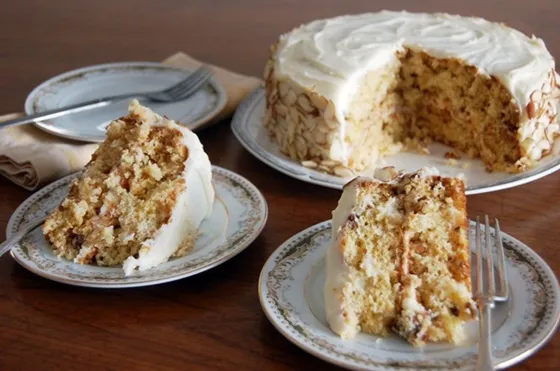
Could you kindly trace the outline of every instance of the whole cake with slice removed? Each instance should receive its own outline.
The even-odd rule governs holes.
[[[427,151],[431,140],[451,146],[450,156],[465,155],[481,159],[489,171],[522,172],[534,167],[537,161],[552,150],[554,138],[560,133],[559,116],[560,92],[554,59],[540,38],[528,36],[507,26],[479,18],[445,14],[384,11],[351,15],[318,20],[302,25],[281,36],[273,46],[264,72],[266,104],[264,125],[283,153],[307,167],[346,177],[378,167],[380,159],[403,150]]]
[[[376,178],[359,177],[346,184],[332,218],[332,244],[329,248],[326,257],[325,308],[328,322],[332,330],[343,338],[353,338],[359,331],[382,336],[395,332],[416,346],[431,342],[444,342],[459,344],[464,338],[463,324],[476,317],[476,305],[472,298],[470,259],[470,252],[468,247],[465,187],[462,178],[441,176],[436,169],[425,168],[413,173],[398,173],[392,167],[376,170]]]
[[[171,256],[183,256],[191,250],[197,237],[197,231],[201,223],[212,211],[215,193],[212,183],[212,171],[210,162],[197,135],[185,127],[142,106],[135,100],[130,103],[128,115],[114,121],[108,126],[106,139],[96,151],[80,176],[72,182],[68,195],[44,223],[43,232],[52,245],[56,256],[82,264],[96,264],[102,266],[122,265],[126,275],[130,275],[135,269],[146,270],[167,261]]]

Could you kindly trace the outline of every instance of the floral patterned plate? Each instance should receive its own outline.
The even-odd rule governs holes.
[[[325,318],[323,302],[323,286],[325,278],[324,256],[331,240],[331,221],[325,221],[309,228],[290,238],[273,253],[263,267],[259,281],[259,294],[262,308],[273,325],[292,342],[304,350],[324,360],[350,369],[383,371],[394,370],[474,370],[477,351],[477,321],[467,324],[468,341],[462,347],[443,344],[431,344],[421,349],[415,349],[403,340],[394,335],[384,338],[360,333],[354,340],[342,340],[330,330]],[[549,340],[554,333],[560,319],[560,291],[558,282],[554,274],[544,261],[526,245],[504,233],[503,241],[506,254],[506,267],[510,281],[511,295],[509,302],[497,304],[492,313],[494,358],[496,368],[508,367],[530,356]]]
[[[255,186],[246,179],[230,171],[213,166],[213,180],[217,196],[211,216],[204,221],[200,228],[201,235],[196,241],[194,250],[185,256],[171,260],[147,271],[135,272],[126,278],[121,267],[101,267],[93,265],[82,265],[57,258],[53,253],[50,245],[45,239],[40,228],[36,228],[11,250],[11,254],[18,263],[30,271],[48,279],[72,285],[89,287],[114,288],[145,286],[168,282],[194,275],[214,267],[232,258],[243,250],[257,238],[266,223],[268,211],[265,199]],[[30,197],[20,205],[9,220],[7,231],[8,237],[17,232],[22,224],[44,214],[61,202],[67,193],[69,184],[78,174],[76,173],[61,179],[45,187]]]

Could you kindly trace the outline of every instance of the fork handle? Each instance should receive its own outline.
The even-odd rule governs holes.
[[[0,123],[0,128],[31,123],[38,121],[51,119],[62,116],[67,114],[80,112],[106,106],[113,103],[135,96],[138,96],[142,94],[124,94],[115,96],[97,99],[75,104],[57,109],[49,110],[34,114],[6,121]]]
[[[476,368],[477,371],[492,371],[494,370],[492,358],[491,331],[492,331],[491,320],[491,309],[493,305],[493,302],[481,297],[478,301],[479,305],[479,347]]]
[[[32,230],[44,222],[47,217],[48,216],[44,216],[33,220],[22,227],[19,231],[2,243],[0,245],[0,258],[6,253],[11,250],[11,248],[30,232]]]

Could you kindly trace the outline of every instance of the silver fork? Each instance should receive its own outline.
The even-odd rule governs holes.
[[[181,81],[163,90],[157,91],[138,93],[131,93],[112,96],[92,100],[52,110],[45,111],[0,123],[0,128],[10,126],[32,123],[32,122],[51,119],[65,115],[101,107],[130,98],[146,98],[151,101],[160,102],[172,102],[184,99],[190,96],[202,88],[208,81],[212,74],[208,66],[203,65],[194,71]]]
[[[498,219],[495,220],[495,240],[492,245],[490,234],[490,225],[488,215],[485,215],[485,239],[484,258],[483,255],[481,228],[479,217],[476,218],[476,228],[475,232],[476,244],[476,267],[475,292],[474,297],[478,304],[479,310],[479,351],[476,366],[477,371],[485,371],[494,370],[492,358],[492,347],[491,336],[492,332],[491,319],[491,310],[494,306],[495,302],[502,302],[507,300],[509,296],[508,282],[505,267],[505,258]],[[494,267],[494,259],[491,245],[495,247],[497,254],[497,264],[498,290],[496,287]]]
[[[46,219],[51,212],[48,212],[46,215],[36,218],[27,223],[20,228],[20,230],[2,243],[0,245],[0,257],[11,250],[13,246],[20,242],[26,235],[34,229],[41,225]]]

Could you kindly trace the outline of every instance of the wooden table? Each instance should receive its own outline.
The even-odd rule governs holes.
[[[257,281],[260,270],[267,257],[286,239],[306,227],[329,218],[340,192],[300,182],[278,173],[251,156],[234,138],[227,121],[199,133],[213,163],[235,171],[250,179],[264,193],[269,205],[269,220],[262,234],[246,251],[220,267],[194,277],[161,286],[117,291],[74,288],[40,278],[19,267],[8,255],[0,260],[0,370],[204,370],[208,369],[251,370],[336,369],[295,347],[274,329],[261,310],[257,294]],[[545,40],[553,55],[560,56],[560,36],[557,19],[560,9],[559,0],[474,0],[449,2],[445,0],[416,1],[408,0],[347,1],[331,0],[282,1],[232,0],[181,1],[177,0],[17,1],[0,0],[0,113],[19,111],[28,92],[43,80],[70,69],[104,62],[138,60],[158,61],[181,49],[198,58],[244,73],[261,76],[269,45],[282,33],[303,22],[322,17],[384,9],[419,11],[440,11],[479,16],[507,23],[529,34],[534,33]],[[557,274],[560,270],[560,225],[560,172],[538,181],[509,190],[467,198],[469,216],[489,214],[499,218],[503,229],[529,245],[543,257]],[[512,369],[518,370],[560,370],[560,338],[555,337],[533,357]],[[30,193],[1,178],[0,183],[0,227],[2,238],[11,213]]]

